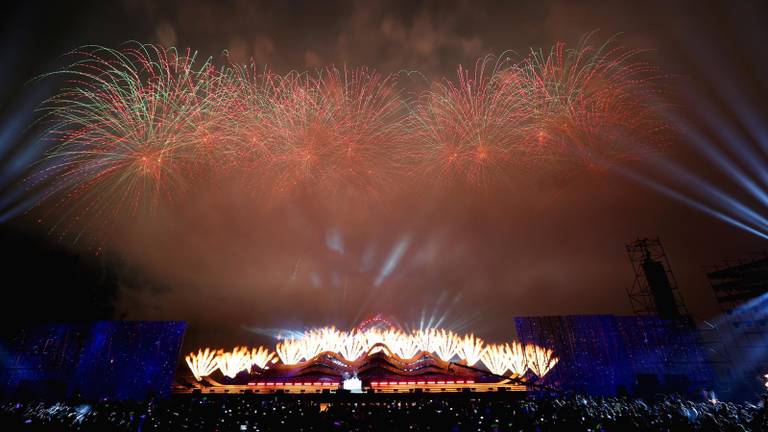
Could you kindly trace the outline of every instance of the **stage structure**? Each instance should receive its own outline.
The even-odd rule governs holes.
[[[754,392],[755,377],[764,374],[765,365],[768,360],[768,312],[765,306],[768,299],[768,254],[763,252],[738,260],[730,260],[707,268],[707,276],[722,312],[720,316],[704,322],[701,327],[702,334],[707,343],[711,361],[719,378],[730,395],[741,398],[749,398],[757,396]]]
[[[559,362],[552,350],[532,343],[524,345],[518,342],[493,344],[471,334],[461,335],[445,329],[432,328],[414,331],[405,331],[389,326],[359,327],[349,331],[342,331],[332,327],[311,329],[298,336],[280,340],[273,349],[262,347],[236,347],[230,350],[203,348],[184,357],[189,374],[178,379],[174,391],[181,393],[232,393],[236,392],[263,393],[312,393],[333,392],[343,389],[379,393],[411,392],[522,391],[545,376]]]
[[[636,364],[635,388],[642,392],[643,388],[652,393],[654,388],[663,388],[667,391],[683,392],[690,389],[694,383],[702,384],[712,381],[712,369],[704,365],[706,361],[702,351],[702,340],[684,302],[665,250],[659,238],[656,238],[640,238],[625,246],[635,274],[635,279],[632,286],[627,292],[634,313],[638,317],[619,325],[629,338],[638,331],[642,334],[664,337],[663,343],[650,342],[650,345],[658,345],[657,348],[649,348],[649,338],[645,337],[635,341],[630,345],[633,356],[638,359],[631,361]],[[664,366],[661,371],[656,367],[645,367],[653,364]],[[648,363],[643,359],[654,359],[644,367],[641,363]],[[654,349],[658,352],[653,356],[650,349]]]
[[[722,311],[727,313],[747,302],[768,293],[768,253],[763,253],[746,259],[734,261],[727,261],[720,265],[713,266],[706,273]]]
[[[664,249],[659,239],[642,238],[626,245],[627,252],[635,274],[635,280],[631,288],[626,290],[635,314],[655,314],[664,319],[674,320],[688,315],[686,307],[681,296]]]

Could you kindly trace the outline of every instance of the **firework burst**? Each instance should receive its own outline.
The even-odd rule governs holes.
[[[232,351],[226,352],[220,351],[216,357],[216,362],[223,375],[228,377],[233,378],[241,371],[248,371],[251,366],[251,355],[247,347],[235,347]]]
[[[507,179],[510,172],[519,162],[520,149],[525,145],[524,134],[530,114],[528,101],[520,96],[526,94],[521,86],[524,82],[517,67],[504,60],[487,57],[478,61],[473,73],[459,67],[456,81],[445,80],[436,84],[420,98],[413,111],[412,117],[414,140],[424,162],[425,171],[431,177],[443,180],[465,182],[473,186],[485,186],[490,182]]]
[[[640,157],[656,150],[663,144],[666,130],[651,102],[655,95],[659,73],[656,68],[640,60],[641,51],[614,46],[612,39],[603,45],[595,46],[587,35],[576,48],[569,48],[563,43],[557,43],[549,52],[533,51],[519,68],[526,83],[524,87],[535,118],[528,140],[531,144],[527,149],[535,151],[540,159],[553,158],[562,163],[593,167]]]
[[[266,152],[265,159],[268,163],[269,178],[276,192],[282,193],[302,189],[333,196],[345,196],[350,193],[378,194],[384,186],[390,185],[394,174],[402,170],[400,159],[405,139],[403,126],[404,108],[395,80],[364,68],[354,69],[342,69],[328,68],[314,75],[293,73],[283,77],[272,91],[273,106],[260,124],[265,130],[257,144],[258,150]]]
[[[632,159],[659,148],[665,127],[657,119],[652,103],[657,71],[639,59],[639,52],[606,45],[594,46],[587,37],[575,50],[559,43],[548,52],[536,51],[517,63],[507,56],[480,58],[472,71],[459,67],[456,79],[438,81],[411,102],[404,99],[394,76],[385,76],[367,68],[325,68],[312,73],[291,72],[283,75],[239,65],[214,66],[209,60],[199,61],[195,52],[134,43],[120,50],[89,46],[75,52],[78,60],[57,75],[67,78],[67,87],[43,104],[44,120],[53,122],[48,135],[56,142],[44,160],[48,177],[56,180],[43,199],[56,202],[67,223],[65,233],[74,227],[107,222],[119,216],[135,216],[139,212],[195,192],[201,181],[214,181],[216,174],[236,172],[255,187],[253,198],[258,202],[303,194],[338,209],[361,198],[380,198],[411,176],[444,183],[466,185],[473,189],[506,184],[531,170],[543,171],[544,165],[591,167]]]
[[[101,47],[87,47],[74,53],[81,59],[59,74],[67,79],[68,85],[62,92],[45,102],[42,108],[48,118],[55,122],[49,133],[56,143],[47,156],[47,161],[58,181],[51,194],[61,194],[66,213],[74,220],[103,217],[108,220],[125,213],[133,215],[140,209],[158,204],[160,200],[174,200],[184,188],[189,166],[196,158],[194,153],[206,131],[213,128],[217,118],[215,108],[218,104],[217,73],[208,61],[198,62],[195,53],[163,49],[150,45],[135,44],[119,51]]]

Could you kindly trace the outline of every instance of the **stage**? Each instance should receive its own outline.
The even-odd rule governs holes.
[[[275,382],[271,381],[251,382],[244,385],[219,383],[214,380],[210,379],[203,384],[192,386],[174,386],[173,394],[260,394],[264,395],[289,394],[354,394],[358,393],[373,394],[443,393],[478,393],[501,392],[525,392],[529,389],[524,385],[509,381],[493,382],[476,382],[472,380],[437,380],[415,381],[375,381],[363,383],[358,389],[345,389],[343,383],[338,381]]]

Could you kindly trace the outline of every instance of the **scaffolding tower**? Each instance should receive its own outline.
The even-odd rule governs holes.
[[[673,319],[690,317],[678,288],[676,280],[663,247],[658,237],[656,238],[639,238],[633,242],[626,245],[626,249],[635,274],[635,280],[631,287],[627,287],[627,292],[634,314],[655,314],[667,319]]]

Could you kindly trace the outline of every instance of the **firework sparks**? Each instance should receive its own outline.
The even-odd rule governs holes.
[[[385,329],[374,328],[345,332],[332,327],[324,327],[305,331],[300,336],[285,339],[279,342],[273,353],[263,346],[249,350],[245,347],[238,347],[231,351],[205,349],[188,355],[186,359],[191,371],[198,380],[209,375],[218,368],[225,376],[233,377],[243,370],[248,370],[252,365],[264,370],[270,362],[280,361],[285,365],[292,365],[311,360],[324,352],[337,354],[350,363],[358,361],[362,356],[380,351],[388,355],[395,355],[406,361],[414,358],[420,353],[434,353],[441,361],[448,362],[456,356],[471,367],[481,361],[488,370],[497,375],[503,375],[509,370],[515,376],[523,376],[528,368],[541,378],[559,362],[551,350],[531,344],[524,346],[517,342],[487,345],[482,339],[472,334],[460,335],[446,329],[432,328],[409,332],[390,327]]]
[[[525,353],[527,361],[527,365],[530,370],[540,378],[542,378],[558,363],[559,359],[553,356],[552,350],[540,347],[529,343],[525,348]]]
[[[216,362],[223,375],[228,377],[233,378],[240,372],[250,370],[251,364],[251,355],[247,347],[237,347],[229,352],[219,352],[216,357]]]
[[[303,358],[303,349],[305,345],[302,341],[291,338],[289,338],[276,345],[276,352],[283,364],[290,365],[299,363]]]
[[[503,345],[491,344],[486,347],[482,360],[483,363],[489,371],[497,375],[503,375],[508,368],[507,361],[507,356]]]
[[[251,366],[256,366],[260,369],[266,369],[269,362],[274,359],[275,353],[270,351],[264,347],[259,347],[251,349],[250,358],[250,362]]]
[[[485,349],[485,342],[480,338],[476,337],[472,334],[464,336],[465,337],[460,341],[458,354],[466,361],[468,366],[472,366],[482,359]]]
[[[296,73],[259,81],[264,88],[256,93],[266,95],[267,103],[260,97],[255,97],[257,108],[249,111],[251,117],[245,128],[252,136],[244,140],[248,157],[259,161],[268,173],[268,179],[274,192],[283,193],[298,189],[315,189],[325,194],[340,195],[351,193],[375,193],[392,180],[392,176],[398,172],[404,139],[404,105],[392,77],[383,77],[367,68],[349,69],[328,68],[313,75]]]
[[[396,331],[394,329],[389,331],[394,335],[390,336],[394,341],[394,345],[393,350],[398,356],[404,359],[410,359],[416,356],[421,350],[418,339],[414,335]]]
[[[514,342],[505,346],[505,349],[507,357],[507,364],[510,371],[516,376],[524,376],[528,368],[526,353],[522,345],[518,342]]]
[[[199,381],[204,377],[209,375],[215,371],[218,367],[216,360],[217,352],[207,348],[204,350],[199,350],[197,354],[191,353],[185,357],[185,361],[196,379]]]
[[[364,336],[360,333],[356,332],[350,332],[344,336],[340,345],[339,354],[343,356],[348,361],[355,361],[366,352],[366,345]]]
[[[430,329],[430,339],[429,350],[435,353],[442,361],[450,361],[453,356],[457,353],[459,345],[459,340],[460,340],[456,334],[450,331],[443,329]]]

